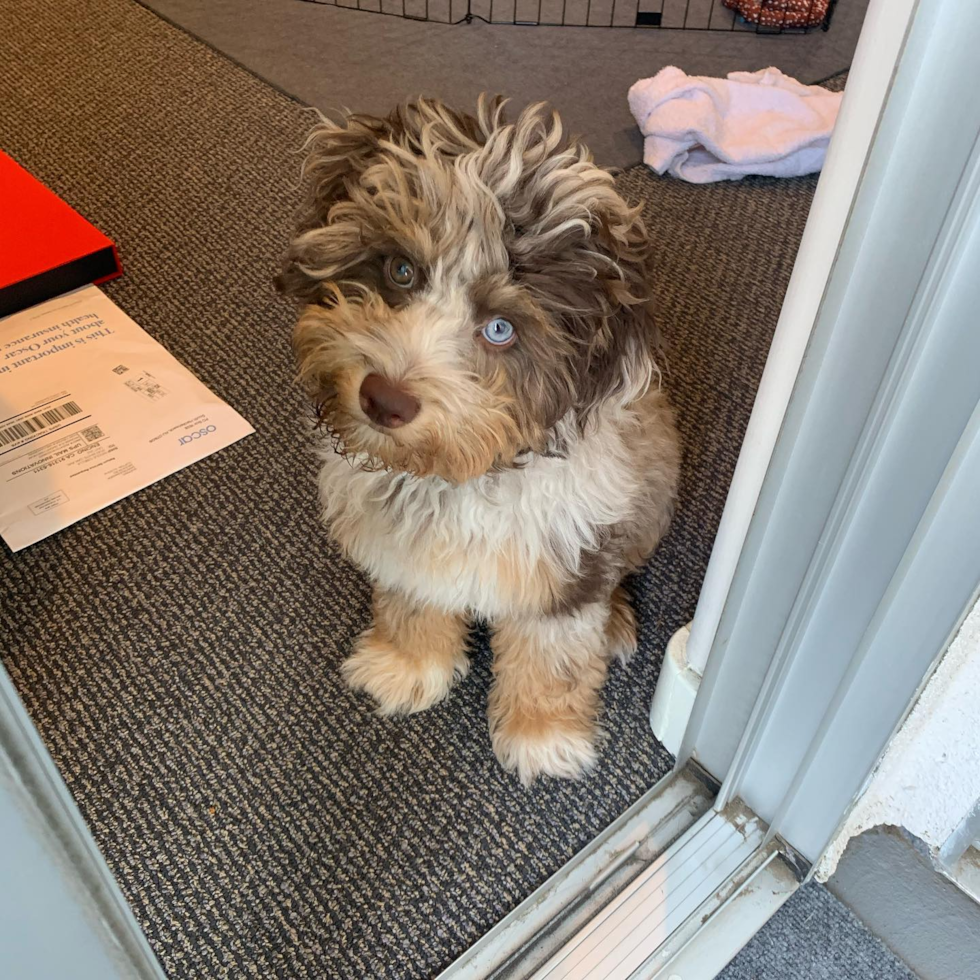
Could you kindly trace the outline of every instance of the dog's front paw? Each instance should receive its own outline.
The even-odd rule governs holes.
[[[528,787],[538,776],[546,775],[564,778],[577,779],[594,766],[597,759],[594,728],[577,720],[538,718],[508,718],[492,726],[491,738],[495,755],[504,768],[517,774],[523,784]]]
[[[377,702],[379,714],[389,716],[415,713],[429,708],[445,698],[458,680],[465,676],[469,668],[469,663],[462,649],[451,661],[406,653],[390,642],[380,637],[371,629],[362,634],[351,657],[341,667],[343,675],[349,687],[370,694]]]

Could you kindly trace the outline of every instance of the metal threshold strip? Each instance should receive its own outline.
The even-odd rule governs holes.
[[[712,809],[715,786],[687,767],[660,782],[613,825],[436,979],[442,980],[646,980],[675,974],[685,980],[710,980],[797,888],[800,880],[795,859],[778,840],[766,841],[766,826],[737,801],[718,813]]]

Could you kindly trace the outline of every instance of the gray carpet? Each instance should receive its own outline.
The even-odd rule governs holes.
[[[311,119],[307,110],[130,0],[24,0],[5,7],[0,42],[0,145],[117,239],[127,273],[106,292],[255,426],[256,435],[18,555],[0,554],[0,635],[9,672],[170,978],[424,978],[446,965],[621,812],[669,768],[670,758],[650,734],[647,715],[665,641],[691,614],[815,181],[758,181],[699,189],[634,170],[622,177],[625,192],[643,201],[663,254],[658,286],[686,452],[683,494],[676,522],[649,569],[635,581],[642,649],[628,668],[615,670],[605,695],[607,739],[600,767],[581,783],[548,781],[527,792],[492,758],[484,715],[490,673],[485,638],[476,638],[475,671],[444,705],[410,720],[384,721],[339,683],[337,667],[368,615],[367,584],[334,552],[316,523],[313,462],[302,435],[303,400],[292,384],[288,337],[292,313],[269,286],[295,204],[296,147]]]
[[[472,103],[482,90],[502,92],[520,103],[542,99],[557,103],[569,128],[586,136],[600,163],[626,167],[642,160],[642,144],[625,99],[631,83],[673,63],[691,74],[724,75],[733,70],[754,70],[773,65],[806,82],[818,81],[849,67],[868,0],[839,0],[829,30],[803,35],[764,36],[753,33],[652,30],[425,23],[295,0],[145,0],[148,5],[300,100],[326,111],[345,105],[363,112],[385,113],[394,102],[419,93]]]
[[[798,891],[751,941],[719,976],[718,980],[915,980],[915,974],[870,933],[854,915],[821,886],[811,883]]]

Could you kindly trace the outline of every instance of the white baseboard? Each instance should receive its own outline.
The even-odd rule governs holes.
[[[668,642],[651,709],[651,726],[657,739],[674,755],[678,755],[702,676],[688,664],[686,653],[687,643],[690,633],[690,623],[677,631]]]

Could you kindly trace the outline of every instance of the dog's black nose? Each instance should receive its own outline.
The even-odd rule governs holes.
[[[361,409],[374,423],[387,428],[397,428],[412,421],[418,413],[420,406],[419,401],[403,389],[396,386],[380,375],[376,374],[368,374],[364,379],[360,388],[359,399]]]

